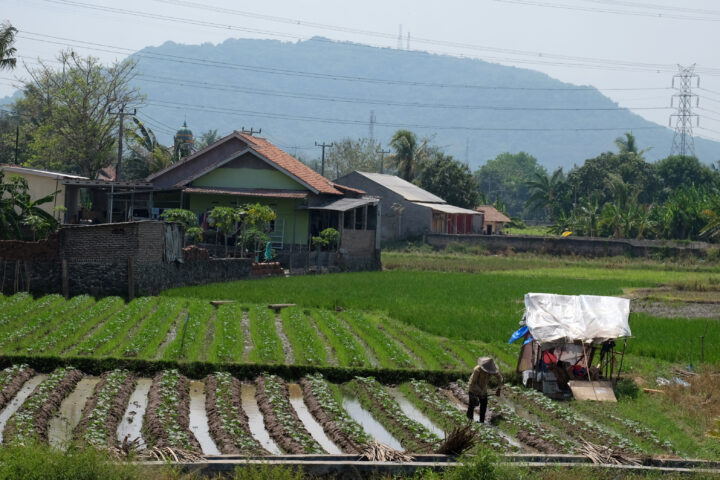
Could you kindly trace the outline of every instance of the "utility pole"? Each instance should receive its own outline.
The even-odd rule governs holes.
[[[320,144],[316,141],[315,142],[315,146],[319,146],[322,147],[321,168],[321,175],[324,176],[325,156],[325,151],[326,147],[329,148],[334,146],[334,143],[327,144],[324,142]]]
[[[110,114],[117,115],[119,116],[119,123],[118,146],[118,157],[116,169],[116,181],[120,181],[123,144],[124,116],[132,116],[136,115],[136,109],[133,109],[133,113],[126,112],[124,111],[125,105],[123,105],[118,112],[110,112]]]
[[[380,168],[380,172],[381,174],[384,173],[384,156],[386,153],[390,153],[390,150],[387,151],[380,149],[379,152],[381,155]]]
[[[692,124],[694,119],[699,127],[699,116],[692,113],[692,104],[694,99],[695,107],[699,107],[699,99],[698,95],[692,93],[692,84],[694,79],[696,82],[696,86],[699,87],[699,76],[694,73],[695,64],[688,67],[684,67],[678,64],[679,72],[673,76],[672,87],[677,89],[677,93],[673,94],[671,98],[671,108],[675,100],[673,99],[678,98],[677,113],[670,115],[669,126],[673,126],[673,118],[675,121],[675,132],[670,155],[694,156],[695,154]],[[675,87],[676,78],[680,86]]]
[[[369,130],[370,141],[374,146],[374,128],[376,120],[376,118],[374,110],[371,110],[370,113]]]

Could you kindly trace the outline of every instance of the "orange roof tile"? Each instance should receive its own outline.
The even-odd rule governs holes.
[[[252,136],[248,134],[235,132],[247,142],[251,148],[282,169],[294,176],[321,193],[342,195],[342,192],[335,188],[332,183],[324,177],[285,152],[268,141],[264,138]]]
[[[512,220],[506,216],[498,210],[494,206],[490,205],[481,205],[477,207],[476,206],[475,210],[483,213],[485,222],[509,222]]]

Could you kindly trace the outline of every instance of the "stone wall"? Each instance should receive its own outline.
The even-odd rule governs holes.
[[[104,262],[109,260],[120,261],[132,259],[139,263],[161,262],[163,258],[164,239],[163,235],[164,223],[157,221],[143,221],[93,225],[66,226],[59,231],[60,243],[60,256],[70,262],[77,261],[93,261]]]
[[[678,242],[622,239],[605,239],[585,237],[569,237],[565,238],[551,237],[508,235],[467,235],[427,234],[426,239],[429,245],[442,250],[452,243],[483,246],[492,251],[504,251],[544,253],[562,255],[577,255],[591,257],[618,256],[625,255],[639,257],[654,255],[659,255],[666,257],[687,255],[704,256],[711,245],[703,242],[694,242],[682,243]]]

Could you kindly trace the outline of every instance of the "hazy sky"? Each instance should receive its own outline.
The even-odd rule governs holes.
[[[696,64],[700,78],[700,125],[695,134],[720,141],[720,20],[720,2],[709,0],[451,0],[440,2],[396,0],[330,1],[325,0],[242,2],[226,0],[123,0],[0,0],[0,19],[8,20],[20,30],[16,43],[20,61],[32,66],[38,59],[52,60],[60,49],[71,47],[78,53],[94,55],[107,62],[125,57],[129,52],[170,40],[185,44],[219,43],[228,38],[273,38],[292,42],[318,35],[378,46],[397,47],[400,24],[403,32],[402,49],[406,48],[410,33],[410,49],[468,57],[538,70],[566,82],[596,86],[620,105],[631,109],[648,119],[667,126],[670,112],[671,82],[677,64]],[[13,72],[0,72],[0,96],[8,95],[25,75],[22,64]]]

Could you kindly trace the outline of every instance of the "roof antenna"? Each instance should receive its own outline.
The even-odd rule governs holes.
[[[262,130],[261,128],[260,128],[256,130],[252,127],[248,130],[243,126],[241,128],[241,133],[244,134],[248,134],[252,136],[255,133],[260,134]]]

